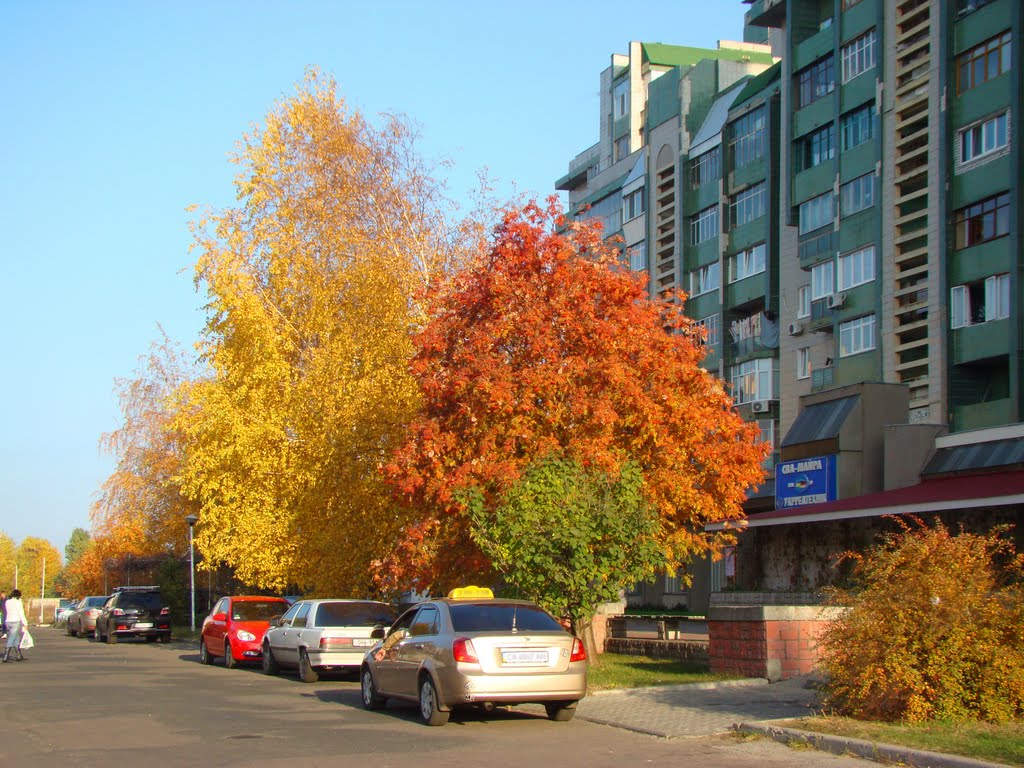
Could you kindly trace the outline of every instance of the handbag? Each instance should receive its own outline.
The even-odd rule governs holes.
[[[19,648],[23,650],[30,649],[34,647],[34,640],[26,628],[23,632]]]

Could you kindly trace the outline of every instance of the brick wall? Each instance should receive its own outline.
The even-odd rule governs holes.
[[[610,637],[605,642],[604,650],[607,652],[647,656],[653,658],[664,658],[708,663],[708,643],[635,638],[614,638]]]

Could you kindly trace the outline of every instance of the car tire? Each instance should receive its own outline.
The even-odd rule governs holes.
[[[548,719],[558,722],[568,722],[574,718],[576,711],[576,702],[569,703],[557,702],[557,703],[544,704]]]
[[[370,710],[376,710],[382,708],[386,702],[386,698],[379,695],[371,672],[368,666],[363,666],[361,673],[361,686],[362,702],[365,709]]]
[[[75,634],[69,622],[66,622],[65,627],[66,635],[74,638]]]
[[[443,726],[449,721],[450,712],[440,710],[439,697],[435,686],[430,676],[424,676],[420,683],[419,692],[419,705],[420,717],[427,726]]]
[[[210,653],[204,638],[200,640],[200,645],[199,650],[201,663],[205,665],[212,665],[213,661],[212,655]]]
[[[227,669],[234,669],[238,667],[238,663],[234,657],[230,642],[229,640],[225,640],[224,653],[224,664]]]
[[[268,675],[277,675],[280,669],[271,649],[269,642],[264,642],[262,646],[262,671]]]
[[[306,649],[299,649],[298,669],[299,677],[305,683],[316,683],[319,679],[319,675],[313,667],[309,659]]]

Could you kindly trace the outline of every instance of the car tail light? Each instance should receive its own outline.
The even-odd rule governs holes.
[[[123,625],[119,624],[117,626],[117,631],[126,630],[129,628],[127,625]]]
[[[456,662],[475,663],[480,663],[471,640],[467,638],[456,638],[453,642],[452,647],[453,657]]]
[[[351,638],[345,637],[321,637],[319,645],[322,650],[328,650],[334,647],[352,647],[352,642]]]
[[[112,611],[112,615],[117,616],[121,616],[125,615],[125,611],[122,609],[118,608],[114,608]]]
[[[585,648],[580,639],[574,637],[574,642],[570,662],[586,661],[587,659]]]
[[[162,607],[160,613],[161,616],[166,616],[170,614],[169,607]]]

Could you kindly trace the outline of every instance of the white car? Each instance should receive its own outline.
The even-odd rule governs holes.
[[[276,623],[272,623],[264,637],[262,648],[263,671],[267,674],[277,674],[281,668],[296,668],[303,682],[316,682],[323,672],[344,671],[357,672],[368,649],[382,639],[395,618],[395,611],[388,605],[377,601],[334,599],[307,599],[293,604]]]

